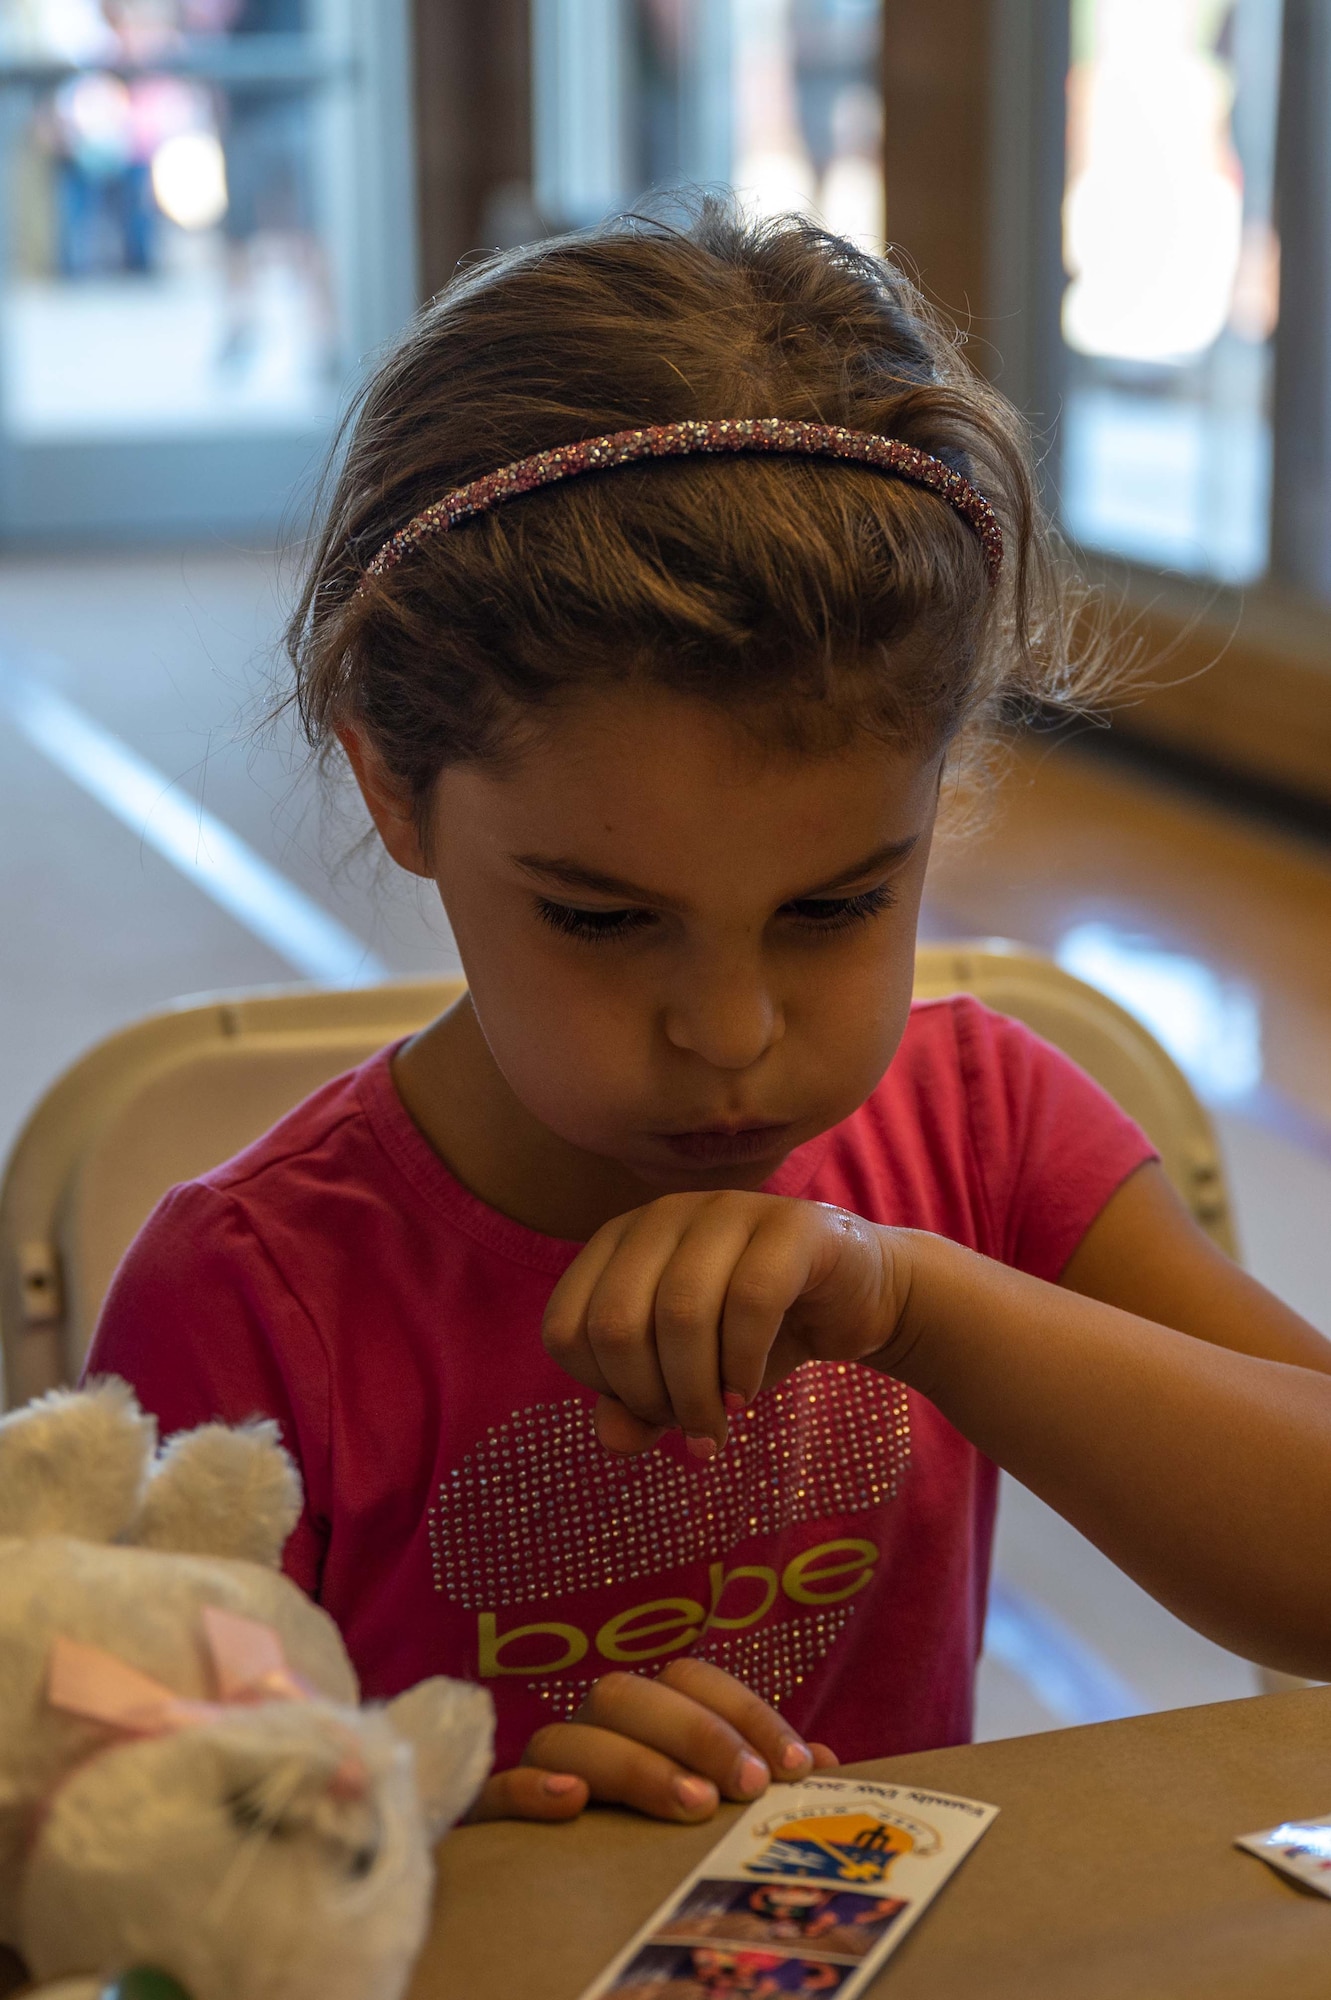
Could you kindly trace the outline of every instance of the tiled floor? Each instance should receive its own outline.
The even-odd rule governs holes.
[[[416,888],[352,853],[362,826],[354,811],[323,809],[282,725],[256,736],[252,726],[273,696],[279,603],[271,559],[223,549],[185,555],[0,561],[0,1153],[7,1149],[27,1108],[62,1066],[111,1028],[186,994],[291,980],[291,967],[148,842],[51,765],[6,716],[4,671],[55,689],[162,776],[164,789],[204,806],[397,973],[454,968],[443,917]],[[1331,1334],[1331,851],[1253,825],[1099,760],[1038,744],[1015,757],[980,836],[943,845],[932,873],[926,926],[929,936],[1009,935],[1053,952],[1090,951],[1200,1066],[1225,1139],[1247,1260],[1263,1279]],[[999,1569],[1027,1621],[982,1671],[981,1731],[1000,1735],[1124,1706],[1155,1707],[1249,1692],[1253,1670],[1179,1626],[1038,1502],[1009,1487],[1001,1515]]]

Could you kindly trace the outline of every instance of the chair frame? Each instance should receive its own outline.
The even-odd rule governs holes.
[[[287,1042],[306,1050],[321,1041],[330,1047],[330,1077],[340,1066],[337,1051],[350,1044],[383,1045],[426,1024],[466,990],[456,978],[434,981],[402,981],[358,989],[282,988],[191,997],[114,1033],[85,1052],[40,1098],[15,1142],[0,1182],[0,1360],[4,1364],[0,1410],[70,1381],[81,1329],[70,1323],[71,1286],[60,1246],[79,1163],[93,1136],[132,1103],[150,1080],[201,1055],[245,1042]]]
[[[17,1140],[0,1183],[0,1358],[3,1362],[4,1408],[67,1382],[75,1374],[88,1334],[63,1246],[74,1202],[80,1162],[95,1135],[124,1113],[150,1082],[177,1066],[238,1046],[327,1050],[329,1076],[436,1017],[466,989],[461,979],[392,982],[354,990],[302,988],[208,996],[186,1001],[117,1032],[89,1050],[45,1092]],[[1155,1109],[1141,1120],[1161,1150],[1166,1171],[1201,1225],[1228,1254],[1235,1254],[1223,1169],[1212,1123],[1188,1081],[1149,1031],[1111,999],[1044,959],[1001,939],[972,943],[923,945],[917,954],[916,997],[925,999],[965,992],[1018,1019],[1034,1011],[1049,1030],[1050,1016],[1078,1022],[1129,1068]]]

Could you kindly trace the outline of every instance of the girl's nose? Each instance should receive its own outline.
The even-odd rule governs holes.
[[[665,1032],[672,1046],[693,1054],[718,1070],[741,1071],[750,1068],[780,1039],[784,1029],[782,1012],[764,982],[736,970],[688,981],[665,1009]]]

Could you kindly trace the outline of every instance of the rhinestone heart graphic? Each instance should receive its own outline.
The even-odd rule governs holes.
[[[492,1609],[540,1603],[585,1590],[618,1585],[692,1563],[722,1561],[740,1542],[810,1521],[864,1513],[894,1500],[912,1450],[907,1395],[899,1384],[870,1370],[833,1363],[808,1363],[757,1402],[734,1426],[725,1452],[708,1466],[688,1469],[660,1450],[629,1460],[609,1457],[596,1441],[590,1407],[579,1401],[532,1405],[495,1427],[444,1480],[429,1515],[434,1587],[462,1609]],[[854,1612],[853,1604],[723,1639],[716,1635],[695,1650],[745,1679],[769,1700],[779,1700],[823,1658]],[[565,1680],[530,1686],[562,1711],[571,1712],[589,1684]]]

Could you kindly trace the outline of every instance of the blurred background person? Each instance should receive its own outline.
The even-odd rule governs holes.
[[[227,91],[220,122],[226,172],[227,206],[221,223],[226,245],[227,317],[217,363],[225,370],[240,374],[253,363],[262,338],[261,291],[266,271],[285,269],[305,290],[313,308],[317,368],[327,374],[336,366],[335,316],[329,262],[317,226],[312,161],[311,109],[307,93],[275,84],[235,85]],[[239,37],[300,34],[307,28],[306,0],[204,0],[195,21],[210,32]]]
[[[131,89],[119,76],[96,73],[77,77],[56,90],[47,127],[54,166],[56,198],[56,268],[64,278],[79,278],[110,271],[149,272],[153,262],[154,214],[150,161],[144,157]]]

